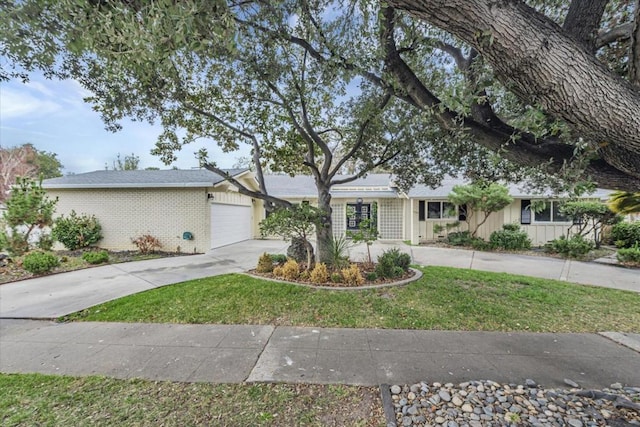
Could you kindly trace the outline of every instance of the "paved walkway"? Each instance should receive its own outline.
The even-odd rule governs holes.
[[[334,383],[374,386],[382,383],[399,384],[421,381],[456,382],[478,379],[488,379],[508,383],[522,383],[529,377],[545,387],[564,386],[563,381],[567,377],[585,388],[602,388],[616,382],[631,386],[640,386],[640,354],[597,334],[554,334],[347,329],[228,325],[135,324],[79,322],[62,324],[45,321],[6,320],[0,320],[0,372],[33,372],[82,376],[96,374],[120,378],[141,378],[189,382],[235,383],[245,382]]]
[[[36,372],[78,375],[99,374],[123,378],[135,377],[181,381],[233,382],[258,381],[362,384],[401,383],[425,380],[442,382],[485,379],[507,382],[520,382],[529,377],[546,386],[560,386],[566,377],[586,387],[604,387],[616,382],[640,387],[640,334],[548,334],[304,328],[237,325],[192,325],[97,323],[81,322],[62,324],[37,319],[52,319],[119,297],[186,280],[233,272],[241,272],[253,267],[261,252],[284,252],[287,245],[280,240],[246,242],[213,251],[207,254],[112,265],[0,285],[0,372]],[[394,245],[411,252],[414,262],[421,265],[440,265],[529,275],[640,292],[640,272],[611,266],[539,257],[426,247],[407,246],[400,242],[378,242],[372,247],[373,257]],[[363,245],[352,249],[352,258],[362,259],[367,248]]]

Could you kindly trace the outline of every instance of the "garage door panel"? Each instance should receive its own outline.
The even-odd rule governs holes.
[[[216,248],[238,242],[250,239],[252,238],[252,207],[246,206],[219,204],[211,204],[211,236],[212,238],[211,247]]]

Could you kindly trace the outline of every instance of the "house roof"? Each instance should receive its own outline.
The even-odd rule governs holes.
[[[72,175],[49,179],[43,182],[43,188],[48,189],[114,188],[182,188],[211,187],[224,181],[223,176],[204,169],[195,169],[193,170],[148,170],[116,171],[104,170]],[[248,171],[248,169],[225,169],[230,175],[237,177]]]
[[[331,189],[331,195],[335,198],[356,198],[360,197],[381,198],[398,198],[398,190],[393,185],[389,174],[370,174],[365,177],[344,184],[334,185]],[[269,194],[281,198],[313,198],[317,197],[317,191],[313,177],[308,175],[298,175],[293,177],[286,175],[265,175],[265,184]],[[347,177],[337,176],[333,180],[339,180]]]
[[[460,178],[452,177],[445,177],[439,186],[435,188],[430,187],[422,184],[418,184],[411,188],[407,195],[411,198],[446,198],[455,185],[468,185],[471,181]],[[509,191],[509,195],[515,198],[535,198],[558,197],[563,197],[560,195],[556,195],[550,191],[535,191],[518,184],[505,184]],[[598,188],[593,194],[584,195],[587,198],[607,199],[612,191]]]

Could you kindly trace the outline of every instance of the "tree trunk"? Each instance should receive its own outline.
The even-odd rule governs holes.
[[[331,212],[332,212],[330,204],[331,202],[331,196],[329,187],[317,183],[318,193],[318,208],[325,212],[320,223],[317,226],[316,232],[317,238],[317,246],[316,251],[319,262],[326,263],[331,263],[332,259],[331,254],[331,249],[333,237]]]
[[[463,0],[389,0],[390,5],[441,28],[460,38],[476,48],[491,65],[499,79],[520,98],[533,105],[538,104],[551,113],[562,118],[586,139],[602,145],[624,149],[636,159],[640,159],[640,92],[625,81],[602,66],[594,56],[569,36],[556,24],[521,1]],[[636,177],[640,177],[640,168],[629,169],[628,165],[619,163],[615,157],[608,160],[611,165]]]

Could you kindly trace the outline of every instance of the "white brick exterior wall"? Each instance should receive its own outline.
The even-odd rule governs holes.
[[[48,190],[49,197],[59,197],[55,216],[68,215],[72,209],[79,213],[95,214],[102,226],[104,238],[98,245],[103,248],[117,250],[136,250],[130,239],[145,234],[150,234],[159,239],[165,251],[176,251],[179,245],[181,252],[206,252],[210,247],[210,205],[207,200],[207,188],[148,189],[98,189]],[[186,231],[193,233],[193,240],[183,240],[181,234]]]

